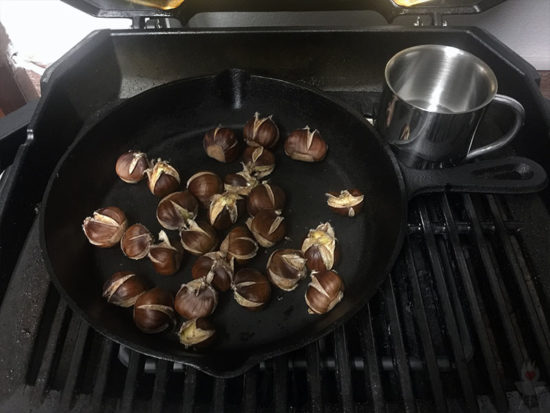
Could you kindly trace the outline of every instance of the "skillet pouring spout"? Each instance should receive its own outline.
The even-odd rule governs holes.
[[[544,189],[548,183],[547,174],[541,165],[529,159],[515,156],[496,160],[486,160],[450,168],[434,169],[427,170],[415,169],[400,165],[404,177],[408,199],[411,199],[420,194],[438,192],[468,192],[502,194],[521,194],[538,192]]]

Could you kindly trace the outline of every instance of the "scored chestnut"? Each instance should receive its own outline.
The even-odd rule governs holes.
[[[279,129],[272,119],[272,115],[260,119],[260,115],[257,111],[252,118],[246,123],[243,130],[243,135],[246,143],[250,146],[262,146],[268,148],[273,148],[279,140]]]
[[[239,155],[240,149],[239,143],[234,133],[231,129],[218,126],[217,128],[210,130],[204,135],[203,142],[203,146],[208,156],[220,162],[227,163],[235,161]]]
[[[137,300],[134,305],[133,318],[136,325],[142,332],[150,334],[158,333],[164,331],[175,323],[174,309],[173,308],[174,302],[172,293],[157,287],[143,293]]]
[[[177,243],[171,243],[167,235],[163,230],[159,234],[159,240],[160,242],[151,246],[149,251],[148,256],[151,261],[156,272],[161,275],[171,275],[178,271],[181,265],[183,255],[183,251],[181,245]]]
[[[202,255],[214,250],[218,243],[218,238],[215,230],[208,222],[190,220],[181,228],[180,233],[181,243],[184,249],[194,255]]]
[[[182,284],[175,298],[175,309],[184,319],[192,319],[201,317],[205,317],[213,313],[217,305],[218,297],[218,292],[203,278],[195,279],[185,284]]]
[[[125,256],[131,259],[138,260],[144,258],[148,254],[154,239],[150,231],[143,225],[138,223],[128,227],[120,241],[122,251]]]
[[[234,192],[225,192],[222,194],[216,194],[212,196],[209,211],[209,219],[212,226],[220,231],[228,228],[237,221],[239,215],[243,213],[245,202],[244,198],[240,195]]]
[[[235,274],[233,287],[235,300],[240,305],[250,310],[255,311],[264,307],[269,300],[271,293],[271,287],[269,281],[262,273],[255,269],[249,268],[242,268]]]
[[[286,227],[284,221],[284,217],[280,215],[282,213],[277,210],[260,210],[257,214],[246,221],[246,225],[250,230],[259,244],[264,247],[267,248],[271,247],[284,238],[286,231]]]
[[[228,259],[227,255],[219,251],[211,252],[199,257],[195,262],[191,269],[192,277],[195,279],[205,278],[206,282],[211,284],[219,291],[224,292],[230,289],[233,278],[234,270],[233,258]]]
[[[215,339],[215,329],[213,324],[206,318],[199,318],[184,322],[180,328],[178,334],[180,343],[184,345],[186,349],[190,347],[201,348],[208,346]]]
[[[284,191],[279,186],[270,184],[265,182],[251,190],[247,199],[247,210],[250,216],[254,216],[261,210],[282,210],[284,207],[286,199]]]
[[[308,285],[305,295],[305,300],[310,314],[323,314],[329,312],[338,303],[343,299],[344,284],[340,276],[334,271],[329,271],[317,272],[313,271],[311,274],[311,281]]]
[[[308,162],[317,162],[324,159],[328,150],[328,146],[321,136],[318,130],[310,130],[309,126],[304,127],[306,128],[294,130],[287,138],[284,145],[284,151],[291,159]]]
[[[248,170],[250,174],[258,179],[260,179],[272,173],[275,167],[275,157],[272,152],[262,146],[254,147],[249,146],[245,150],[242,157],[242,160],[246,170]]]
[[[206,208],[210,207],[211,197],[215,194],[223,193],[223,183],[219,177],[219,176],[212,172],[208,171],[201,171],[191,176],[187,182],[187,188],[199,201]]]
[[[120,271],[113,274],[110,279],[106,281],[103,287],[103,297],[110,303],[122,307],[130,307],[135,304],[136,301],[147,289],[142,279],[132,272],[126,271]]]
[[[310,229],[307,236],[304,241],[301,249],[307,261],[308,268],[313,271],[326,271],[332,269],[334,265],[336,265],[339,259],[339,248],[333,227],[328,222],[319,225],[314,229]]]
[[[177,190],[180,183],[180,176],[176,169],[166,161],[157,158],[152,168],[147,170],[148,182],[149,189],[152,194],[159,197],[163,197]]]
[[[295,289],[299,281],[305,277],[307,273],[306,260],[300,250],[290,249],[281,249],[273,252],[268,260],[267,267],[267,275],[271,282],[284,291],[291,291]]]
[[[230,231],[220,245],[220,251],[235,259],[240,265],[255,257],[258,251],[258,245],[249,230],[243,226],[237,226]]]
[[[127,183],[135,184],[141,181],[145,177],[147,169],[149,169],[150,165],[145,153],[131,150],[119,156],[116,162],[115,170],[120,179]]]
[[[224,179],[224,187],[225,191],[229,192],[233,192],[243,196],[247,196],[253,188],[259,184],[258,180],[248,172],[245,167],[243,171],[226,175]]]
[[[186,191],[176,192],[169,194],[160,201],[157,207],[156,213],[157,219],[164,228],[171,230],[175,230],[184,226],[187,221],[196,217],[198,212],[198,202],[194,196],[187,190]]]
[[[325,194],[328,198],[327,203],[331,210],[341,215],[352,217],[356,216],[362,209],[364,201],[364,195],[357,189],[352,189],[348,190],[342,190],[339,194],[336,192],[330,192]]]
[[[94,245],[103,248],[107,248],[113,246],[120,241],[127,227],[127,219],[125,213],[118,207],[111,206],[94,211],[91,217],[86,217],[83,222],[82,229],[89,242]]]

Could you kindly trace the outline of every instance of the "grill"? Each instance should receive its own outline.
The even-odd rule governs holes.
[[[437,41],[482,54],[500,78],[500,91],[520,99],[528,112],[527,123],[510,152],[528,156],[547,166],[549,113],[536,89],[536,76],[531,68],[498,42],[477,29],[422,28],[381,30],[193,31],[178,30],[152,34],[146,31],[100,32],[89,37],[46,74],[43,80],[43,96],[29,129],[34,138],[21,143],[25,130],[24,118],[35,110],[27,107],[8,142],[19,146],[0,183],[0,240],[2,305],[0,309],[0,405],[3,411],[250,411],[457,411],[516,410],[539,406],[542,410],[550,370],[549,285],[548,192],[539,195],[513,196],[439,194],[419,197],[410,204],[407,240],[393,271],[374,298],[345,326],[303,349],[261,363],[240,377],[215,379],[188,367],[153,359],[119,346],[95,332],[69,309],[50,282],[40,251],[36,212],[50,171],[81,127],[124,98],[170,80],[240,66],[268,75],[313,84],[372,118],[380,95],[382,66],[393,53],[411,45]],[[498,131],[507,120],[501,113],[488,113],[487,132]],[[259,49],[269,43],[269,53]]]

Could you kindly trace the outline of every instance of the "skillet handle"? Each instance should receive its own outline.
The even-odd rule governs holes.
[[[414,169],[401,165],[406,185],[408,198],[411,199],[417,195],[425,193],[449,191],[447,192],[467,192],[513,194],[533,193],[544,189],[547,184],[547,175],[544,169],[537,163],[524,157],[509,157],[501,159],[481,161],[449,168],[425,170]]]

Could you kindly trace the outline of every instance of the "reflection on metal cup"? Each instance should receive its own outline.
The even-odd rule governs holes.
[[[470,53],[453,47],[441,45],[422,45],[406,49],[393,56],[386,65],[385,74],[385,83],[376,124],[378,129],[385,138],[396,150],[400,160],[410,167],[422,162],[448,164],[455,164],[501,147],[510,141],[521,127],[524,117],[523,108],[520,103],[509,97],[497,95],[498,84],[495,74],[485,62]],[[494,142],[481,148],[471,150],[476,130],[488,105],[494,101],[508,106],[515,112],[515,121],[510,131]]]

